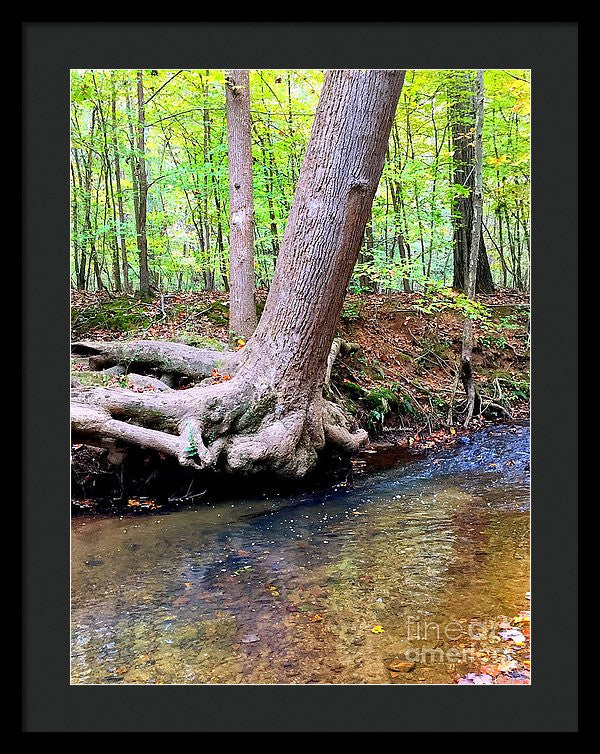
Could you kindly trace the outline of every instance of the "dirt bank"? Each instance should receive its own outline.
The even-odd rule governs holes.
[[[462,324],[467,309],[475,319],[474,369],[485,412],[473,422],[473,430],[488,421],[527,418],[529,405],[529,301],[527,295],[506,291],[481,298],[474,308],[463,298],[442,290],[426,295],[415,293],[348,295],[337,334],[354,346],[338,356],[332,372],[331,391],[372,437],[368,451],[397,444],[409,450],[426,450],[440,443],[455,442],[463,433],[461,426],[463,402],[462,388],[455,379],[461,344]],[[227,348],[228,303],[225,293],[182,293],[159,295],[146,302],[131,296],[113,297],[106,293],[72,291],[72,338],[77,340],[156,339],[174,340],[198,347]],[[74,450],[75,489],[83,477],[98,473],[114,475],[114,471],[104,465],[102,455],[77,446]],[[126,377],[89,372],[86,358],[77,358],[72,361],[72,376],[83,384],[115,384],[137,390],[153,388],[129,384]],[[267,292],[258,291],[258,308],[261,312]]]

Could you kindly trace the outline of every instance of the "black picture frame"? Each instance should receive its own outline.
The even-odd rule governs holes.
[[[577,725],[577,220],[578,27],[576,21],[325,21],[125,20],[70,21],[35,19],[23,20],[23,451],[23,732],[456,732],[577,731]],[[532,554],[533,670],[531,686],[466,687],[393,685],[387,686],[71,686],[69,680],[69,233],[69,68],[329,68],[333,67],[446,68],[532,68],[532,240]],[[557,674],[556,654],[564,656]]]

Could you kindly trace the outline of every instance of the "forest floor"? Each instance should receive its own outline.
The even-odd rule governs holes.
[[[461,346],[463,314],[453,297],[440,295],[426,297],[418,293],[395,293],[391,294],[348,295],[343,309],[338,334],[359,348],[337,359],[332,375],[333,391],[379,445],[394,434],[394,445],[403,439],[407,445],[433,435],[442,427],[459,426],[463,387],[456,384],[456,372]],[[177,293],[154,297],[151,301],[143,302],[131,296],[111,296],[105,292],[72,291],[72,340],[160,339],[172,340],[200,347],[227,349],[228,302],[226,293]],[[515,419],[527,418],[529,403],[529,302],[527,294],[503,291],[481,298],[482,307],[475,322],[474,373],[485,405],[491,402],[503,407]],[[73,375],[84,384],[102,384],[100,374],[87,373],[85,361],[75,359],[72,364]],[[267,292],[258,291],[258,311],[263,308]],[[494,410],[492,406],[486,415],[493,418]]]

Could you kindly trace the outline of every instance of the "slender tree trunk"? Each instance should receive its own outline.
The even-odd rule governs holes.
[[[363,241],[361,245],[361,249],[359,253],[357,261],[361,264],[373,264],[373,245],[372,218],[366,225]],[[370,276],[364,272],[359,277],[359,282],[361,289],[365,292],[375,292],[375,286]]]
[[[139,257],[139,290],[141,296],[148,296],[150,292],[150,280],[148,260],[147,233],[146,229],[148,188],[145,157],[145,111],[143,81],[143,70],[137,70],[137,95],[138,113],[137,136],[137,179],[138,187],[137,237]]]
[[[475,96],[476,117],[475,122],[473,170],[474,169],[473,199],[472,204],[473,211],[470,237],[471,245],[469,252],[469,262],[467,270],[466,287],[466,293],[469,298],[474,299],[476,292],[478,258],[477,251],[480,247],[480,240],[482,233],[482,212],[483,208],[482,189],[482,143],[484,100],[483,70],[478,70],[476,75]],[[464,427],[468,427],[474,412],[479,406],[480,402],[475,385],[472,366],[473,334],[473,320],[467,315],[464,320],[463,333],[463,340],[460,365],[460,377],[467,396],[467,410]]]
[[[230,317],[229,328],[231,336],[248,338],[253,333],[257,323],[255,297],[254,250],[253,232],[254,214],[252,176],[252,156],[249,81],[248,70],[228,70],[226,91],[230,200],[230,271],[229,275],[230,297]]]
[[[89,262],[95,257],[95,246],[92,227],[91,216],[92,190],[92,159],[93,155],[92,146],[95,129],[96,107],[92,111],[87,157],[84,169],[85,182],[84,211],[84,246],[88,244],[90,249],[89,258]],[[80,288],[85,289],[88,285],[88,278],[86,272],[86,262],[84,253],[82,251],[82,260],[80,264]],[[88,275],[91,264],[88,264]]]
[[[457,188],[457,194],[453,203],[452,214],[454,233],[454,263],[453,286],[457,291],[466,292],[469,266],[469,254],[472,247],[471,236],[473,221],[474,184],[475,176],[475,159],[473,139],[474,123],[473,86],[471,75],[466,71],[454,72],[451,95],[451,126],[454,157],[453,183]],[[493,280],[483,238],[480,233],[477,255],[477,268],[476,290],[481,293],[493,293],[494,289]]]
[[[410,261],[410,250],[407,243],[406,243],[402,227],[402,220],[400,216],[401,210],[401,184],[396,181],[390,181],[390,192],[392,201],[392,205],[394,210],[395,226],[397,230],[397,239],[399,254],[405,270],[409,269]],[[411,289],[410,280],[405,271],[402,278],[402,283],[404,292],[410,293]]]
[[[113,252],[112,256],[113,278],[113,287],[118,293],[122,290],[118,240],[117,233],[117,228],[116,211],[111,170],[111,161],[109,149],[109,144],[108,129],[102,105],[102,96],[96,80],[95,74],[92,74],[95,88],[98,99],[98,109],[102,130],[104,150],[105,178],[105,207],[111,206],[112,219],[111,228],[113,239]],[[105,226],[107,225],[105,217]]]
[[[131,290],[129,279],[129,273],[125,232],[125,216],[123,202],[121,182],[121,174],[116,114],[116,91],[113,71],[111,75],[111,105],[112,127],[112,139],[116,193],[118,212],[118,220],[116,230],[120,245],[123,286],[126,293]]]
[[[79,244],[78,231],[78,212],[77,189],[76,178],[72,161],[70,166],[71,178],[71,193],[71,206],[72,220],[71,239],[73,247],[74,255],[75,277],[76,285],[78,285],[80,277]]]
[[[82,230],[82,236],[79,240],[79,246],[80,258],[77,277],[77,288],[82,290],[85,289],[86,279],[86,269],[87,263],[86,246],[85,229],[86,231],[85,220]],[[83,190],[83,196],[84,206],[86,206],[87,202],[85,190],[85,183],[82,174],[79,157],[77,151],[75,151],[75,164],[77,177],[80,190]]]
[[[261,150],[263,171],[265,183],[265,189],[269,214],[271,237],[271,249],[273,254],[273,258],[276,259],[279,247],[279,236],[275,212],[274,197],[275,188],[274,183],[274,176],[271,159],[271,146],[268,153],[265,144],[265,139],[258,133],[258,138]],[[269,123],[266,127],[269,128]]]
[[[181,464],[201,468],[217,468],[239,473],[268,471],[287,477],[302,477],[315,467],[319,453],[328,447],[351,453],[367,440],[366,432],[355,428],[339,406],[323,398],[323,389],[329,355],[346,292],[381,175],[392,121],[404,78],[404,70],[328,70],[325,79],[263,316],[247,345],[238,352],[216,353],[163,342],[73,344],[79,353],[89,353],[101,363],[153,364],[156,369],[188,369],[195,363],[197,377],[216,372],[231,379],[181,390],[162,390],[159,394],[139,393],[113,388],[75,388],[72,393],[72,422],[75,441],[111,446],[120,443],[139,445],[178,458]]]

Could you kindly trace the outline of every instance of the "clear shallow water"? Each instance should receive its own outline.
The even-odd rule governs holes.
[[[270,499],[252,499],[218,503],[162,515],[72,519],[72,683],[98,683],[450,683],[457,674],[476,668],[479,652],[494,650],[494,621],[528,607],[524,594],[529,590],[529,431],[527,427],[502,425],[482,430],[469,441],[410,464],[365,476],[330,491]],[[392,674],[387,665],[401,658],[417,661],[413,671]]]

